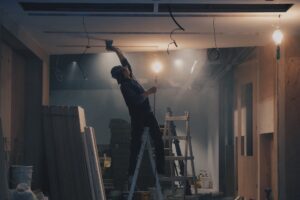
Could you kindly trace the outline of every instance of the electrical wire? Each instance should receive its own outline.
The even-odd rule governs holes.
[[[169,6],[168,9],[170,15],[172,20],[173,20],[173,21],[177,26],[177,28],[173,29],[170,33],[170,39],[173,41],[169,43],[167,48],[167,52],[169,55],[169,51],[170,45],[174,44],[176,48],[177,47],[178,47],[176,40],[171,36],[177,31],[185,31],[185,29],[178,23],[173,15],[171,8],[171,6]]]
[[[213,32],[214,38],[215,48],[218,49],[217,44],[216,34],[215,21],[215,16],[213,19]]]
[[[87,44],[86,48],[90,48],[90,40],[89,33],[88,33],[85,21],[85,16],[83,16],[83,21],[82,22],[85,34],[86,34],[87,40]]]
[[[64,76],[61,69],[60,69],[59,65],[60,61],[59,58],[60,58],[58,54],[55,61],[55,63],[54,74],[57,80],[57,81],[62,82],[64,80]]]
[[[167,52],[169,55],[169,49],[170,45],[174,44],[177,48],[178,46],[175,39],[172,37],[173,33],[178,30],[182,30],[179,28],[177,28],[173,29],[170,33],[170,39],[173,41],[168,44]]]
[[[178,23],[173,15],[171,8],[171,6],[168,7],[169,13],[170,15],[175,24],[177,25],[180,30],[185,31],[185,29]]]
[[[90,37],[88,32],[87,29],[85,21],[85,16],[83,16],[82,21],[83,28],[87,38],[87,44],[84,50],[80,56],[79,55],[79,59],[78,66],[82,74],[84,79],[85,79],[86,81],[87,77],[85,73],[80,64],[83,57],[85,55],[87,51],[90,47]]]

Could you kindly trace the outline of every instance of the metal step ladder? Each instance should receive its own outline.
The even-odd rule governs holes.
[[[130,188],[130,191],[128,196],[128,200],[132,200],[134,195],[134,191],[135,189],[139,171],[140,169],[143,156],[144,152],[146,149],[147,148],[152,169],[153,174],[155,178],[156,189],[157,195],[157,199],[159,200],[163,200],[163,196],[161,187],[160,182],[156,168],[155,160],[154,160],[152,147],[151,144],[149,134],[149,129],[147,126],[144,130],[144,132],[142,138],[142,143],[138,157],[137,164],[134,173],[132,181]]]
[[[184,192],[184,197],[185,197],[187,189],[189,186],[189,182],[192,182],[194,186],[194,190],[195,194],[198,194],[196,183],[197,178],[195,174],[194,159],[192,148],[191,138],[190,133],[190,126],[189,122],[190,120],[190,116],[188,112],[181,116],[173,116],[171,111],[168,107],[168,112],[166,113],[164,126],[163,131],[163,137],[166,146],[169,146],[165,150],[169,151],[169,156],[166,156],[166,160],[170,160],[170,177],[163,178],[161,181],[167,181],[171,182],[172,186],[172,190],[175,191],[176,187],[175,186],[175,182],[179,182],[183,186]],[[175,128],[174,121],[181,121],[185,123],[185,136],[179,136],[172,134]],[[181,148],[179,146],[179,140],[185,142],[183,155],[174,156],[173,149],[173,144],[177,148]],[[183,172],[179,173],[175,173],[177,169],[175,164],[176,160],[179,164],[179,166]],[[192,175],[187,175],[188,163],[190,164],[192,171],[191,169]],[[177,143],[177,147],[176,146],[176,141]],[[176,135],[176,130],[175,133]]]

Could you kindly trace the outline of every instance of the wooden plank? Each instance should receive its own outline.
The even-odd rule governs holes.
[[[82,138],[81,133],[82,135],[84,131],[85,121],[84,111],[82,108],[78,107],[71,107],[68,113],[72,115],[72,119],[70,118],[71,121],[73,126],[73,132],[72,136],[74,148],[76,150],[76,154],[72,154],[72,156],[76,159],[74,164],[78,165],[77,166],[76,168],[80,170],[79,174],[78,179],[81,182],[78,182],[78,186],[81,187],[79,196],[79,200],[84,199],[88,199],[86,200],[92,199],[92,195],[91,186],[89,181],[87,165],[86,161],[85,156]],[[82,183],[85,183],[84,187],[83,188]]]
[[[186,156],[166,156],[165,159],[168,160],[192,160],[195,158],[191,156],[184,157]]]
[[[167,182],[181,181],[190,180],[196,180],[197,178],[198,177],[190,176],[174,176],[172,177],[166,177],[160,178],[160,181]]]
[[[180,116],[168,116],[168,114],[165,118],[166,121],[186,121],[190,118],[189,117],[188,115]]]
[[[11,147],[11,122],[12,96],[12,81],[11,77],[12,73],[12,49],[7,45],[3,43],[2,42],[1,49],[1,65],[0,78],[1,82],[0,86],[1,98],[0,104],[1,103],[0,109],[2,118],[3,137],[5,138],[4,145],[5,143],[5,150],[10,153]]]
[[[30,165],[34,166],[33,172],[32,189],[42,189],[46,186],[47,182],[44,178],[46,173],[45,168],[46,170],[45,161],[45,156],[42,130],[43,132],[42,123],[42,90],[41,83],[42,85],[41,72],[41,61],[35,57],[29,58],[26,57],[25,76],[25,92],[23,98],[25,102],[24,119],[25,126],[23,132],[24,130],[24,149],[21,151],[25,166],[26,165]]]
[[[48,171],[49,186],[49,190],[50,198],[54,200],[59,200],[60,194],[60,186],[58,178],[58,170],[56,158],[56,149],[54,145],[53,127],[53,123],[52,118],[50,107],[43,107],[43,128],[44,138],[46,157],[46,163]]]
[[[53,125],[53,132],[52,132],[54,140],[53,141],[53,145],[56,151],[55,157],[56,157],[57,172],[60,188],[59,197],[62,199],[68,199],[72,194],[77,192],[76,190],[72,191],[74,182],[72,176],[70,180],[68,175],[72,170],[69,165],[70,161],[70,155],[68,155],[68,153],[65,148],[69,147],[69,143],[71,144],[73,142],[69,142],[69,139],[66,135],[68,128],[67,130],[65,119],[65,107],[51,107],[51,113]]]
[[[11,163],[18,164],[23,163],[24,146],[25,130],[24,132],[25,126],[25,122],[24,124],[25,116],[25,74],[26,62],[23,56],[13,50],[12,59],[12,90],[11,115],[11,119],[13,123],[11,127],[11,145],[12,149],[11,158]],[[31,140],[31,144],[36,140]]]
[[[95,135],[94,131],[92,127],[87,127],[85,128],[85,132],[83,135],[84,140],[86,145],[87,157],[86,156],[89,168],[90,166],[89,172],[91,179],[92,184],[94,187],[94,194],[95,200],[105,200],[105,193],[100,164],[98,155],[98,151],[96,143]]]
[[[7,174],[6,162],[4,148],[3,136],[2,132],[1,117],[0,120],[0,199],[3,200],[8,200],[8,185]]]
[[[50,187],[50,198],[54,200],[62,200],[60,199],[69,200],[94,200],[93,193],[93,185],[90,181],[89,173],[87,163],[87,157],[84,150],[84,144],[82,138],[82,136],[85,124],[84,109],[77,107],[66,107],[53,106],[49,107],[44,107],[44,130],[46,149],[48,171]]]
[[[185,136],[163,136],[163,140],[175,139],[180,140],[185,140],[189,137]]]

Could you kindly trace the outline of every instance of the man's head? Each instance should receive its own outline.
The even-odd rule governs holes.
[[[114,67],[111,70],[111,74],[113,78],[117,80],[118,84],[120,84],[124,79],[129,78],[130,78],[130,72],[128,68],[126,67],[124,67],[119,65]]]

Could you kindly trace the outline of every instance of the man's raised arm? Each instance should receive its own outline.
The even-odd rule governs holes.
[[[106,50],[115,52],[117,55],[120,61],[122,66],[124,67],[128,67],[128,68],[130,72],[132,77],[132,71],[131,66],[128,61],[126,57],[125,57],[120,49],[112,45],[112,41],[108,40],[107,42],[106,40]]]

